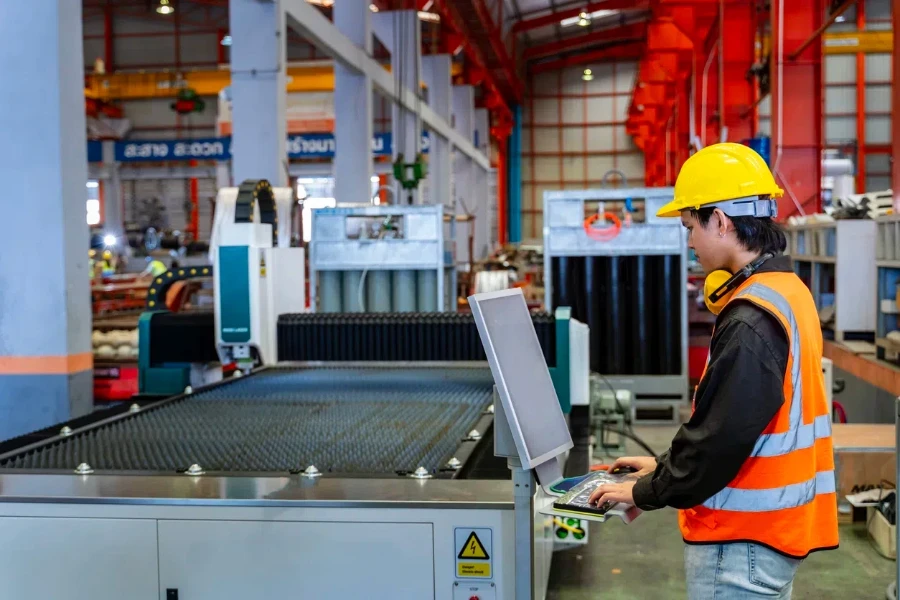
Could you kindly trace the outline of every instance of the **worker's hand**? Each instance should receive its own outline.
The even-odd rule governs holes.
[[[657,465],[656,458],[647,456],[649,457],[624,457],[618,458],[610,468],[609,472],[613,473],[618,469],[633,469],[637,472],[631,474],[638,478],[651,473],[655,471]]]
[[[628,482],[617,484],[604,484],[597,487],[589,498],[589,503],[593,505],[600,506],[607,502],[617,503],[622,502],[633,505],[634,504],[633,493],[633,487],[637,481],[628,481]]]

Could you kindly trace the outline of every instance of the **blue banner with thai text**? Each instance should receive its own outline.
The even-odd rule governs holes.
[[[102,141],[98,140],[88,140],[87,145],[87,153],[88,163],[98,163],[103,161]]]
[[[199,160],[225,161],[232,159],[231,144],[231,137],[171,140],[132,140],[116,142],[114,155],[117,162],[157,162]],[[333,158],[336,150],[335,138],[332,133],[289,134],[286,142],[287,156],[292,159],[320,159]],[[378,133],[373,136],[372,146],[373,156],[392,156],[392,133]],[[424,132],[421,143],[422,151],[427,153],[430,145],[430,136]],[[91,146],[89,141],[89,156]]]

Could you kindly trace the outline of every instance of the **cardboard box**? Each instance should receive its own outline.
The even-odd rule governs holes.
[[[835,455],[837,484],[839,502],[844,502],[847,495],[853,494],[880,487],[883,481],[894,484],[896,479],[896,458],[892,452],[847,452],[837,451]]]
[[[873,507],[867,507],[867,527],[869,535],[873,542],[877,551],[884,557],[896,560],[897,556],[896,539],[896,525],[891,525],[882,513]]]

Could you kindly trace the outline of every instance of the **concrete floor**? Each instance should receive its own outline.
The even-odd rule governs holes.
[[[590,524],[589,545],[557,553],[554,558],[547,600],[607,600],[686,598],[683,564],[683,542],[678,531],[676,513],[672,508],[643,514],[628,526],[617,520],[601,524]],[[894,579],[896,563],[880,556],[870,545],[864,524],[841,525],[840,549],[811,555],[801,566],[795,581],[793,599],[798,600],[849,599],[854,598],[883,599],[887,585]],[[675,427],[639,427],[635,430],[657,452],[664,450],[675,431]]]

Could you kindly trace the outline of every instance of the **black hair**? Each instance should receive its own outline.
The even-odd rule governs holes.
[[[759,218],[746,216],[729,217],[733,224],[738,241],[746,250],[762,254],[767,252],[775,255],[783,253],[786,248],[786,236],[781,226],[770,218]],[[715,209],[715,207],[692,210],[691,214],[706,228]]]

